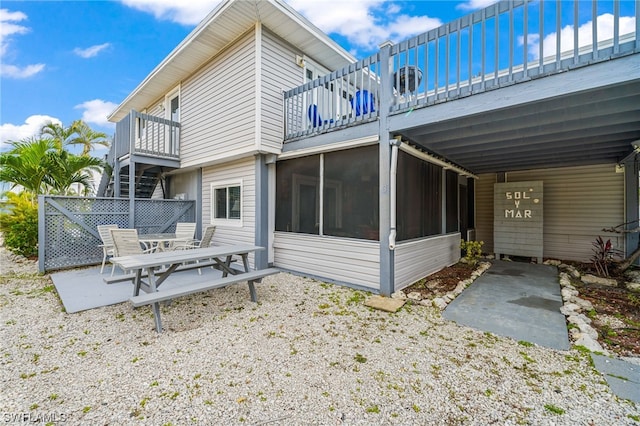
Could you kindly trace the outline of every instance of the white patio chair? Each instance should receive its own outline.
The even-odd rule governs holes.
[[[170,250],[182,249],[189,248],[193,248],[193,246],[195,239],[196,223],[177,222],[176,227],[176,232],[175,230],[176,239],[170,243],[167,249]]]
[[[136,229],[110,229],[110,231],[114,247],[114,256],[116,257],[142,254],[150,252],[154,249],[151,248],[143,248],[143,244],[138,240],[138,233]],[[111,274],[113,276],[113,269]]]
[[[113,242],[110,231],[112,229],[117,229],[120,227],[116,224],[109,224],[107,225],[98,225],[97,227],[102,243],[98,246],[103,249],[103,256],[100,274],[102,274],[104,269],[107,258],[114,255],[114,247]],[[112,265],[112,275],[113,271],[114,265]]]
[[[216,225],[206,225],[201,240],[195,240],[190,243],[175,246],[174,250],[188,249],[201,248],[209,247],[211,245],[212,239],[216,229]],[[199,267],[198,270],[199,275],[203,274]]]

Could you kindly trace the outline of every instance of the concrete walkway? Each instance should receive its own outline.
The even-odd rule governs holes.
[[[443,313],[444,318],[477,329],[512,338],[517,341],[526,341],[557,350],[568,350],[570,347],[565,316],[559,312],[562,303],[557,269],[552,266],[503,261],[494,261],[491,267],[447,306]],[[591,354],[596,370],[604,376],[613,393],[622,398],[640,403],[640,366],[626,361],[595,354]]]
[[[570,346],[565,317],[560,311],[562,304],[557,267],[505,261],[494,261],[492,266],[450,304],[443,312],[444,318],[481,330],[512,338],[517,341],[526,341],[557,350],[568,350]]]

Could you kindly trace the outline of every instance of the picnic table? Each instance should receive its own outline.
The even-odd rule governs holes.
[[[247,281],[252,301],[257,303],[257,296],[254,283],[263,277],[280,272],[274,268],[250,271],[248,260],[249,253],[264,250],[264,247],[249,245],[226,245],[175,251],[159,251],[150,253],[110,258],[111,262],[133,273],[123,278],[104,278],[105,282],[111,282],[127,280],[133,281],[134,287],[133,296],[130,300],[135,307],[152,304],[157,332],[161,333],[162,327],[160,313],[159,302],[216,288],[225,287],[231,284]],[[207,277],[205,273],[199,281],[165,290],[159,288],[173,273],[188,269],[202,268],[212,266],[222,271],[222,278],[215,278]],[[242,260],[242,269],[234,268],[232,264],[234,256],[239,256]],[[146,294],[140,294],[141,288]]]

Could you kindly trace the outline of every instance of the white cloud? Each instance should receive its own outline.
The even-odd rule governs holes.
[[[33,115],[28,117],[23,124],[17,125],[8,123],[0,125],[0,146],[9,141],[15,141],[39,135],[42,126],[50,122],[62,125],[62,123],[59,119],[46,115]]]
[[[0,9],[0,76],[10,78],[20,79],[30,77],[44,70],[46,64],[35,64],[24,66],[11,65],[7,63],[6,55],[9,49],[10,44],[12,40],[10,36],[29,33],[30,29],[16,23],[27,19],[27,15],[21,12],[12,12],[7,9]]]
[[[30,77],[40,72],[45,68],[45,64],[38,64],[28,65],[24,67],[20,67],[13,65],[1,63],[0,66],[0,76],[10,78],[21,79]]]
[[[482,9],[492,4],[497,3],[498,0],[469,0],[464,3],[458,4],[456,7],[457,9],[467,11]]]
[[[361,48],[373,49],[386,40],[399,41],[442,25],[439,19],[426,16],[410,16],[403,14],[399,14],[400,10],[396,5],[379,0],[337,1],[332,2],[312,0],[288,0],[289,4],[317,26],[324,32],[338,34],[347,38],[351,44]],[[384,24],[381,19],[376,18],[376,13],[380,16],[384,16]]]
[[[613,38],[614,24],[614,15],[606,13],[597,17],[597,37],[599,43]],[[574,50],[574,26],[568,25],[561,29],[560,36],[560,52],[566,52]],[[578,47],[592,46],[593,42],[592,20],[578,27]],[[545,36],[543,40],[543,53],[544,57],[552,56],[556,54],[556,47],[557,33],[553,32]],[[539,35],[533,34],[528,36],[528,50],[530,58],[535,60],[539,58]],[[635,32],[635,17],[623,17],[619,21],[620,28],[619,32],[621,35]],[[523,37],[519,37],[519,45],[523,44]]]
[[[220,3],[220,0],[191,0],[187,1],[165,0],[122,0],[123,4],[138,10],[149,13],[158,19],[172,21],[184,25],[196,25],[210,12]]]
[[[104,43],[99,45],[95,45],[84,49],[80,48],[75,48],[73,52],[77,55],[83,58],[91,58],[96,56],[102,51],[110,47],[112,45],[109,43]]]
[[[8,49],[9,37],[16,34],[24,34],[29,32],[29,28],[15,23],[27,19],[27,16],[21,12],[11,12],[7,9],[0,9],[0,57],[4,55]]]
[[[373,49],[386,40],[400,41],[406,38],[429,30],[442,24],[441,20],[424,16],[413,16],[401,15],[398,5],[382,0],[285,0],[294,8],[327,34],[333,33],[346,37],[355,48]],[[152,14],[158,19],[173,21],[185,25],[196,25],[212,10],[219,4],[220,0],[192,0],[188,2],[177,2],[173,0],[121,0],[124,5]],[[376,13],[380,16],[384,16],[384,25],[381,19],[376,19]]]
[[[99,99],[94,99],[75,106],[74,108],[84,110],[82,114],[82,120],[88,123],[96,124],[100,126],[108,127],[112,127],[115,125],[108,121],[107,117],[117,106],[117,104]]]

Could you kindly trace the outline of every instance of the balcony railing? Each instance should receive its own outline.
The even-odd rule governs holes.
[[[142,113],[132,110],[127,116],[117,123],[114,141],[116,158],[132,153],[155,157],[179,159],[180,137],[180,123],[166,119]]]
[[[396,114],[536,78],[599,62],[627,54],[640,52],[640,21],[639,2],[612,0],[562,0],[549,1],[513,0],[498,3],[390,47],[383,47],[377,54],[299,87],[285,92],[285,140],[290,140],[377,118],[383,108],[387,114]],[[374,105],[365,112],[360,95],[360,104],[355,102],[356,95],[364,90],[368,90],[364,106]]]

